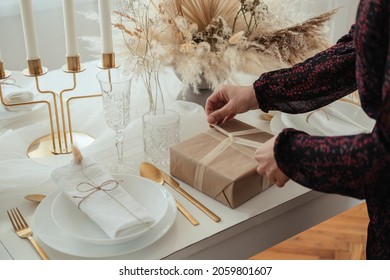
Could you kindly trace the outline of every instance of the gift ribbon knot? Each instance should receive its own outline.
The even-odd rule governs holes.
[[[195,173],[194,187],[202,191],[203,187],[203,180],[205,171],[208,164],[224,151],[228,148],[231,147],[235,149],[253,159],[254,159],[254,152],[251,150],[244,147],[244,146],[258,148],[261,144],[261,143],[239,137],[237,136],[243,136],[253,134],[261,132],[256,128],[233,132],[229,132],[217,125],[211,125],[216,129],[207,131],[209,135],[221,141],[215,148],[208,153],[198,162]],[[223,138],[226,136],[225,140]]]

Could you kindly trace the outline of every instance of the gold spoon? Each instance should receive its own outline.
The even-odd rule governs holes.
[[[39,203],[47,196],[40,194],[28,194],[30,195],[26,195],[24,198],[28,200],[34,202]]]
[[[140,174],[141,176],[152,180],[162,185],[164,184],[164,180],[160,171],[160,170],[156,169],[158,170],[154,172],[149,172],[149,170],[145,164],[141,164],[140,170]],[[176,199],[176,205],[179,211],[195,226],[199,225],[199,223]]]
[[[205,206],[200,202],[188,193],[182,188],[179,185],[172,177],[162,171],[152,164],[147,162],[145,162],[140,165],[141,176],[147,177],[158,182],[162,181],[167,183],[178,192],[202,211],[212,219],[216,222],[219,222],[221,219],[214,213]]]

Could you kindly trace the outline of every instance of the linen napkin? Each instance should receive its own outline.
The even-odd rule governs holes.
[[[330,107],[324,107],[326,108],[309,113],[306,118],[307,123],[311,125],[314,128],[322,132],[327,136],[352,135],[362,133],[367,133],[370,131],[362,125],[355,121],[351,118],[335,109]]]
[[[19,103],[32,101],[34,98],[34,94],[29,90],[25,88],[21,88],[18,86],[11,84],[4,83],[3,92],[4,99],[7,104]],[[20,112],[23,111],[30,111],[34,105],[34,104],[29,105],[13,106],[5,106],[1,103],[0,109],[4,111]]]
[[[81,162],[77,164],[77,158],[71,163],[63,167],[53,170],[51,176],[54,181],[71,201],[92,220],[112,239],[134,234],[145,229],[150,228],[154,221],[153,217],[148,213],[147,209],[138,202],[127,192],[123,188],[103,167],[91,159],[87,158],[83,158]]]
[[[34,98],[34,94],[29,91],[21,90],[19,91],[15,91],[11,93],[4,97],[6,103],[8,104],[12,104],[32,101]],[[9,106],[5,106],[5,109],[9,111],[17,112],[24,111],[30,111],[34,105],[35,104],[30,104],[32,105]]]

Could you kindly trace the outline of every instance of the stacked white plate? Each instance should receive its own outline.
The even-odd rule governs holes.
[[[376,121],[368,117],[361,107],[353,104],[341,101],[337,101],[329,105],[318,110],[301,114],[276,113],[271,122],[270,127],[273,134],[278,134],[283,128],[293,128],[307,133],[311,135],[320,136],[329,136],[352,135],[362,133],[371,133]]]
[[[34,231],[41,241],[47,245],[60,252],[74,256],[92,258],[101,258],[117,256],[137,251],[150,245],[158,240],[167,233],[173,224],[176,218],[176,209],[175,200],[171,194],[162,186],[148,179],[142,177],[131,175],[114,175],[114,178],[121,181],[121,185],[132,197],[149,210],[150,215],[154,218],[155,222],[147,229],[125,236],[119,238],[111,239],[75,205],[59,190],[50,193],[40,204],[37,208],[34,218]]]

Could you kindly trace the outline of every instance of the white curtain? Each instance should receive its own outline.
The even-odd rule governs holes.
[[[347,33],[350,27],[355,21],[357,9],[360,0],[298,0],[295,5],[297,10],[308,16],[314,16],[336,8],[340,8],[329,24],[329,40],[334,43],[343,35]]]
[[[0,17],[16,15],[20,13],[19,4],[19,0],[0,0]],[[35,11],[47,10],[55,8],[62,6],[62,0],[32,0],[33,6]],[[96,0],[76,0],[77,4],[98,1]]]

